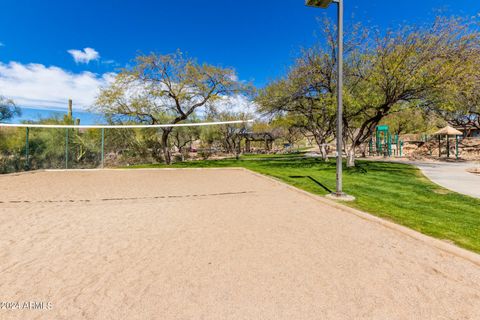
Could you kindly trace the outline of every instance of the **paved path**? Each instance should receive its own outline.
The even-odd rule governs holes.
[[[470,163],[446,163],[436,162],[438,163],[413,161],[408,163],[412,164],[420,168],[427,177],[434,182],[444,187],[453,191],[474,197],[480,198],[480,175],[473,174],[466,171],[467,169],[475,167],[480,167],[480,164]]]
[[[243,170],[125,170],[45,172],[0,176],[0,302],[44,302],[42,309],[0,308],[0,319],[139,319],[206,319],[213,320],[233,319],[296,320],[313,319],[480,319],[480,265],[476,254],[469,259],[457,253],[464,251],[441,241],[413,235],[392,224],[295,190],[283,184]]]

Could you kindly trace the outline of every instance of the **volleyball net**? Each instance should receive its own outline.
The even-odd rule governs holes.
[[[214,151],[222,152],[221,138],[222,132],[240,131],[254,121],[252,120],[235,120],[233,121],[203,122],[146,125],[142,124],[106,125],[43,124],[33,123],[10,124],[0,123],[0,173],[4,173],[43,169],[75,169],[102,168],[108,166],[125,166],[138,164],[159,163],[163,162],[165,158],[165,149],[171,154],[174,160],[184,161],[190,158],[206,158]],[[171,131],[168,138],[166,149],[162,142],[163,131]]]

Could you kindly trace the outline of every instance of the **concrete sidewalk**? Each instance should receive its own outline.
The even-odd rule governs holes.
[[[409,161],[408,163],[417,166],[422,171],[424,175],[437,184],[442,186],[450,190],[470,196],[480,198],[480,176],[466,171],[468,168],[480,167],[480,164],[470,163],[454,163],[432,162]]]

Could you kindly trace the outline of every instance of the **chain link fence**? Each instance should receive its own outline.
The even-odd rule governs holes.
[[[84,169],[101,168],[107,166],[117,166],[150,163],[157,163],[163,161],[159,139],[158,129],[109,129],[101,128],[97,129],[67,128],[0,128],[0,173],[7,173],[43,169]]]
[[[18,125],[0,124],[0,173],[8,173],[42,169],[88,169],[117,166],[125,166],[149,163],[160,163],[164,161],[163,150],[161,142],[162,126],[135,125],[117,126],[90,126],[54,125],[22,124]],[[221,124],[238,124],[250,121],[228,121],[230,122],[184,124],[174,128],[179,130],[184,126],[207,126]],[[169,149],[176,149],[173,142]],[[172,134],[171,141],[176,137]]]

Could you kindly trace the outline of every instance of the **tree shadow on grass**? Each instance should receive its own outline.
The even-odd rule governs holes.
[[[354,167],[350,167],[345,170],[346,173],[351,175],[358,174],[367,174],[368,172],[367,167],[368,169],[368,164],[356,164],[356,166]]]
[[[290,178],[295,179],[300,179],[304,178],[308,179],[312,181],[319,186],[329,193],[333,193],[333,191],[331,190],[326,186],[314,178],[310,176],[289,176]]]
[[[383,162],[363,161],[359,161],[356,166],[359,169],[351,168],[353,173],[357,173],[358,170],[363,173],[367,173],[368,171],[375,172],[395,172],[403,174],[410,175],[414,174],[418,169],[413,166],[406,164],[393,163]]]

